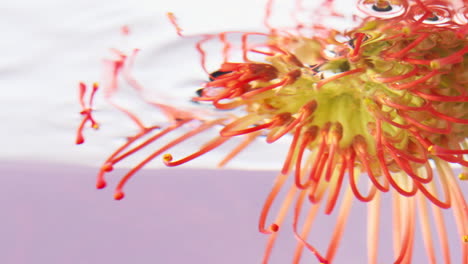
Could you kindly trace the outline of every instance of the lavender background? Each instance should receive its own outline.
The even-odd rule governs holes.
[[[111,188],[100,191],[94,189],[95,168],[47,163],[1,161],[0,166],[0,204],[1,208],[0,243],[0,263],[8,264],[103,263],[165,263],[169,264],[188,263],[260,263],[266,238],[257,231],[257,222],[260,209],[272,183],[273,172],[251,172],[245,171],[180,169],[144,170],[126,187],[127,197],[121,201],[113,201]],[[365,228],[365,205],[355,202],[338,256],[335,263],[366,263]],[[392,263],[390,210],[388,197],[384,196],[382,215],[379,263]],[[270,263],[290,263],[295,244],[290,223],[283,226]],[[320,216],[312,232],[311,240],[323,251],[328,243],[337,212],[330,217]],[[460,257],[459,244],[452,217],[448,217],[449,238],[457,264]],[[415,263],[427,263],[418,229],[415,244]],[[125,170],[117,170],[109,177],[111,186]],[[319,263],[306,252],[303,263]]]
[[[0,228],[0,262],[7,264],[36,263],[215,263],[260,263],[266,236],[259,234],[256,225],[260,208],[272,182],[272,172],[215,171],[201,170],[143,170],[128,186],[126,199],[114,202],[110,190],[100,191],[94,190],[94,179],[95,169],[75,166],[40,163],[1,162],[0,197],[2,208],[2,224]],[[274,255],[273,263],[289,263],[295,240],[285,237]],[[117,170],[115,174],[121,174],[124,170]],[[363,258],[351,255],[358,260]]]

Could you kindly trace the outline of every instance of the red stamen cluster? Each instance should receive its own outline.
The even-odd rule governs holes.
[[[157,102],[145,101],[163,111],[172,123],[156,132],[159,126],[146,127],[134,114],[112,102],[112,96],[117,90],[117,77],[121,75],[137,92],[145,89],[129,74],[136,52],[128,56],[118,51],[119,59],[110,63],[106,99],[136,122],[140,130],[110,156],[102,165],[98,176],[97,188],[106,186],[104,175],[121,161],[182,127],[191,127],[189,132],[170,140],[133,167],[120,181],[116,188],[115,199],[123,199],[123,186],[136,172],[161,154],[166,166],[178,166],[201,156],[235,137],[245,138],[218,165],[224,165],[262,135],[268,144],[284,137],[291,136],[291,144],[281,171],[261,212],[259,231],[270,235],[263,263],[268,261],[273,245],[289,207],[294,203],[293,231],[298,241],[293,263],[299,262],[304,248],[308,248],[321,263],[331,263],[336,253],[354,197],[369,204],[369,263],[377,263],[378,225],[381,193],[392,193],[395,216],[394,250],[397,263],[410,263],[412,255],[416,208],[427,217],[426,199],[433,206],[437,231],[442,242],[448,240],[440,209],[453,208],[460,236],[468,234],[468,208],[449,163],[461,165],[460,179],[467,179],[468,131],[468,63],[467,8],[447,1],[361,0],[358,8],[369,16],[359,20],[360,25],[344,33],[314,25],[310,27],[300,21],[295,29],[273,28],[269,22],[273,1],[268,2],[265,25],[271,30],[267,33],[247,32],[240,36],[242,62],[232,62],[229,56],[235,46],[227,41],[227,36],[240,32],[224,32],[214,35],[204,35],[195,47],[201,54],[201,67],[205,68],[206,54],[204,43],[217,40],[224,45],[220,67],[208,75],[209,80],[192,101],[210,103],[215,110],[243,110],[245,115],[226,114],[222,118],[201,116]],[[347,188],[339,209],[337,223],[326,253],[322,254],[306,240],[321,204],[326,214],[332,214],[343,188]],[[217,126],[221,126],[218,135],[187,156],[176,160],[167,151],[191,138]],[[294,175],[294,181],[273,224],[266,224],[271,206],[290,175]],[[84,118],[78,130],[77,144],[83,142],[82,132],[85,122],[90,121],[95,127],[91,107],[96,85],[87,108],[83,102],[85,86],[80,84],[80,101]],[[427,254],[431,263],[435,263],[428,219],[422,218],[421,223]],[[369,179],[369,191],[360,191],[358,180],[361,174]],[[441,243],[443,258],[450,263],[448,243]],[[182,31],[171,12],[168,16],[180,36]],[[299,227],[302,210],[310,206],[303,226]],[[333,9],[333,0],[326,3],[328,15],[338,15]],[[264,37],[263,43],[249,43],[251,35]],[[462,244],[463,261],[468,262],[468,244]],[[253,54],[263,56],[262,60],[252,61]],[[303,11],[301,1],[297,1],[297,11]],[[443,191],[439,195],[436,181]]]
[[[85,126],[87,122],[90,122],[90,126],[94,129],[98,129],[99,125],[94,119],[92,115],[93,109],[92,110],[93,105],[94,97],[98,89],[97,83],[94,83],[91,93],[89,96],[89,101],[85,103],[85,94],[87,89],[86,84],[81,82],[79,85],[79,102],[82,109],[80,113],[83,117],[83,118],[79,126],[77,131],[76,144],[80,144],[84,143],[84,139],[83,132]]]

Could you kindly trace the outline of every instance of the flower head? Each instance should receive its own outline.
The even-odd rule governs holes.
[[[223,45],[223,61],[214,72],[207,71],[209,79],[191,100],[208,103],[222,114],[214,116],[200,115],[157,102],[148,102],[163,111],[172,123],[168,126],[144,126],[136,115],[122,107],[116,106],[134,120],[141,132],[132,136],[103,163],[98,177],[97,188],[105,187],[104,175],[118,163],[163,137],[183,127],[191,127],[188,132],[172,139],[132,168],[116,187],[115,199],[122,199],[124,183],[146,164],[161,155],[166,166],[177,166],[199,157],[233,138],[244,137],[243,141],[219,163],[223,165],[254,141],[264,137],[267,143],[274,143],[281,138],[290,137],[291,143],[280,173],[266,201],[260,217],[259,230],[271,235],[263,262],[268,261],[273,244],[289,207],[294,203],[293,231],[299,241],[294,262],[299,262],[304,247],[308,248],[321,263],[332,263],[340,241],[353,199],[369,203],[371,223],[369,227],[369,263],[377,263],[378,224],[381,194],[390,192],[394,200],[395,227],[394,244],[396,263],[411,262],[416,207],[427,216],[426,200],[430,201],[434,209],[438,233],[442,242],[447,240],[440,209],[453,208],[460,236],[468,235],[468,209],[450,164],[459,164],[462,168],[459,178],[464,181],[468,176],[467,146],[468,102],[468,33],[466,8],[446,1],[362,0],[359,4],[360,10],[369,15],[358,20],[358,26],[343,32],[315,25],[310,27],[300,22],[295,29],[274,28],[269,26],[267,13],[268,32],[243,32],[241,38],[241,61],[232,61],[230,55],[234,50],[226,37],[236,32],[224,32],[214,35],[204,35],[197,46],[202,56],[202,67],[206,68],[204,43],[218,38]],[[306,240],[318,207],[323,206],[326,214],[330,214],[336,206],[343,189],[345,193],[342,200],[335,232],[325,253],[320,252]],[[196,135],[213,128],[219,128],[217,135],[192,154],[176,160],[168,151]],[[110,64],[112,84],[120,73],[139,91],[144,89],[128,73],[136,52],[128,56],[119,52],[119,59]],[[278,215],[272,224],[266,224],[270,209],[278,193],[290,175],[295,179]],[[435,263],[434,249],[427,217],[421,218],[421,226],[429,261]],[[84,119],[79,129],[78,143],[82,143],[83,125],[88,121],[97,129],[91,110],[82,103]],[[306,200],[311,204],[310,215],[301,228],[297,225]],[[359,189],[358,177],[367,177],[371,185],[366,193]],[[445,262],[450,262],[448,243],[440,243]],[[104,89],[110,102],[117,86],[109,86]],[[462,242],[463,260],[468,262],[468,244]],[[330,15],[339,16],[333,9],[332,1],[326,1]],[[169,16],[180,35],[182,31],[171,12]],[[251,37],[261,37],[261,42],[250,41]],[[86,86],[81,85],[82,97]]]

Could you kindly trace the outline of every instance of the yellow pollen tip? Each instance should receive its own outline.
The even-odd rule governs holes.
[[[101,168],[102,171],[109,172],[113,170],[113,164],[111,163],[108,163],[104,164]]]
[[[430,67],[433,69],[440,69],[441,67],[440,63],[436,61],[431,61],[430,63]]]
[[[164,154],[163,156],[163,160],[164,162],[168,162],[172,161],[173,158],[171,154]]]
[[[463,237],[463,241],[466,243],[468,243],[468,235],[464,235]]]
[[[114,199],[117,200],[122,200],[124,197],[124,193],[120,191],[116,192],[114,195]]]
[[[468,180],[468,173],[460,173],[458,176],[459,179],[462,180]]]
[[[404,27],[403,29],[402,27],[402,32],[405,34],[410,34],[411,33],[411,29],[408,27]]]
[[[272,232],[278,232],[279,230],[279,226],[276,224],[271,224],[270,229]]]
[[[93,124],[92,127],[94,129],[99,129],[100,125],[99,127],[99,124],[95,123],[97,124]]]
[[[434,149],[433,145],[432,145],[428,147],[427,150],[429,153],[434,154],[435,152],[434,153]]]

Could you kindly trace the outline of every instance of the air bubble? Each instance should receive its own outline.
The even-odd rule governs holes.
[[[451,21],[452,19],[452,15],[451,13],[446,7],[438,5],[433,5],[431,6],[427,6],[428,9],[432,11],[432,15],[429,16],[424,19],[423,23],[426,24],[436,25],[441,24],[446,24],[446,23]],[[426,14],[423,10],[417,9],[415,8],[413,16],[415,20],[420,20]]]
[[[372,7],[373,10],[379,12],[388,12],[393,10],[392,6],[391,5],[387,3],[388,4],[384,5],[373,4]]]
[[[468,7],[463,7],[458,10],[454,16],[454,22],[455,22],[461,25],[464,25],[468,23]]]
[[[425,19],[425,20],[434,22],[439,21],[439,17],[435,15],[432,16]]]
[[[339,57],[338,52],[338,47],[336,45],[328,44],[323,51],[325,56],[329,57],[330,58],[335,58]]]
[[[209,77],[210,82],[211,81],[214,81],[216,78],[225,74],[231,73],[231,71],[225,71],[217,70],[219,71],[212,72]]]
[[[367,15],[384,19],[388,19],[400,16],[404,14],[407,10],[407,1],[392,1],[392,2],[384,0],[376,0],[372,1],[368,0],[360,0],[358,4],[359,10],[363,12]]]

